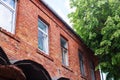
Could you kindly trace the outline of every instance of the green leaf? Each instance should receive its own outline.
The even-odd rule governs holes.
[[[119,75],[120,73],[120,37],[120,0],[70,0],[71,8],[75,8],[75,11],[70,13],[69,16],[72,24],[73,22],[73,27],[75,31],[79,34],[85,43],[94,51],[96,56],[98,56],[100,60],[99,61],[99,65],[101,66],[101,70],[104,72],[108,72],[109,73],[108,76],[110,79],[111,80],[111,76],[114,80],[118,80],[120,79]],[[99,68],[97,67],[96,67],[97,69]],[[115,70],[118,69],[119,69],[119,70]]]

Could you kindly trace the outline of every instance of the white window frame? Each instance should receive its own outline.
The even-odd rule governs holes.
[[[68,53],[68,42],[65,38],[61,37],[60,40],[60,42],[62,38],[66,43],[66,47],[63,47],[61,43],[61,46],[62,58],[62,64],[65,66],[69,66]],[[66,53],[64,51],[65,49]]]
[[[7,30],[6,28],[6,31],[11,32],[13,35],[15,32],[16,20],[16,10],[17,4],[17,0],[15,0],[15,8],[13,8],[7,3],[2,0],[0,0],[0,3],[5,7],[11,11],[13,12],[12,22],[11,26],[11,30]],[[5,26],[0,26],[1,27],[4,29]]]
[[[40,22],[44,25],[45,25],[47,29],[45,33],[45,30],[44,32],[41,28],[40,29],[38,24],[38,34],[39,32],[39,31],[43,33],[46,37],[45,43],[42,44],[46,47],[45,48],[46,51],[43,50],[39,48],[39,44],[38,45],[38,49],[42,52],[48,55],[49,55],[49,47],[48,42],[49,44],[48,40],[49,42],[48,37],[49,37],[48,32],[48,25],[47,25],[40,19],[38,19],[38,22]],[[38,41],[39,42],[39,38]]]

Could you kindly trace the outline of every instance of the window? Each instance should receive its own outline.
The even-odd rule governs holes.
[[[84,63],[83,55],[79,52],[78,54],[79,58],[80,69],[82,77],[83,76],[85,76],[85,72]]]
[[[16,1],[18,0],[0,0],[0,27],[1,27],[9,32],[14,33],[15,31],[15,15],[16,5]]]
[[[94,72],[95,68],[93,62],[91,60],[90,65],[91,78],[92,80],[96,80],[95,77],[95,70]]]
[[[62,63],[64,66],[68,66],[68,44],[67,40],[62,37],[60,38],[61,46],[62,58]]]
[[[41,51],[46,53],[47,55],[48,53],[48,27],[44,22],[39,19],[38,20],[38,47]]]

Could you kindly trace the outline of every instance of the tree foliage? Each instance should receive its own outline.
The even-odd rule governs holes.
[[[99,58],[100,59],[100,63],[99,65],[101,68],[103,72],[108,72],[107,80],[112,80],[108,78],[114,78],[114,80],[119,80],[120,78],[120,0],[70,0],[70,2],[71,8],[75,8],[75,11],[70,13],[69,15],[68,15],[70,19],[73,24],[73,27],[77,33],[81,36],[84,41],[95,53]]]

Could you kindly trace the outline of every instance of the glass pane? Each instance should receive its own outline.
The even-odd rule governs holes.
[[[68,59],[67,50],[63,51],[65,52],[65,65],[68,66]]]
[[[47,54],[48,52],[48,36],[44,34],[44,50]]]
[[[38,34],[38,46],[42,51],[47,52],[48,47],[47,46],[47,41],[48,43],[47,38],[47,37],[44,33],[39,30],[37,31],[39,31]]]
[[[41,50],[45,50],[44,49],[43,42],[44,44],[43,40],[44,42],[44,37],[42,32],[39,30],[38,33],[38,46]]]
[[[4,2],[8,4],[13,8],[15,8],[15,0],[3,0]]]
[[[91,74],[92,80],[95,80],[95,76],[94,71],[95,70],[91,69]]]
[[[61,46],[65,48],[67,48],[67,41],[63,38],[61,36]]]
[[[62,64],[66,65],[65,64],[65,58],[63,53],[62,55]]]
[[[85,71],[84,66],[83,57],[81,53],[79,53],[79,59],[80,65],[80,69],[82,76],[85,76]]]
[[[10,11],[10,10],[5,7],[0,3],[0,27],[1,27],[6,30],[10,32],[11,32],[12,28],[13,20],[13,15],[14,13]]]
[[[92,80],[96,80],[95,79],[94,67],[93,62],[90,62],[91,74]]]
[[[62,63],[67,66],[68,65],[68,61],[67,50],[63,48],[62,49]]]
[[[43,36],[43,51],[46,52],[47,51],[46,47],[47,49],[46,45],[47,46],[46,40],[46,36],[47,35],[43,34],[44,38]]]
[[[83,61],[83,58],[80,52],[79,55],[80,61],[84,62]]]
[[[45,32],[47,32],[47,28],[45,24],[40,20],[38,22],[38,27]]]
[[[85,76],[84,67],[84,65],[82,61],[80,61],[80,65],[81,73],[84,77]]]

